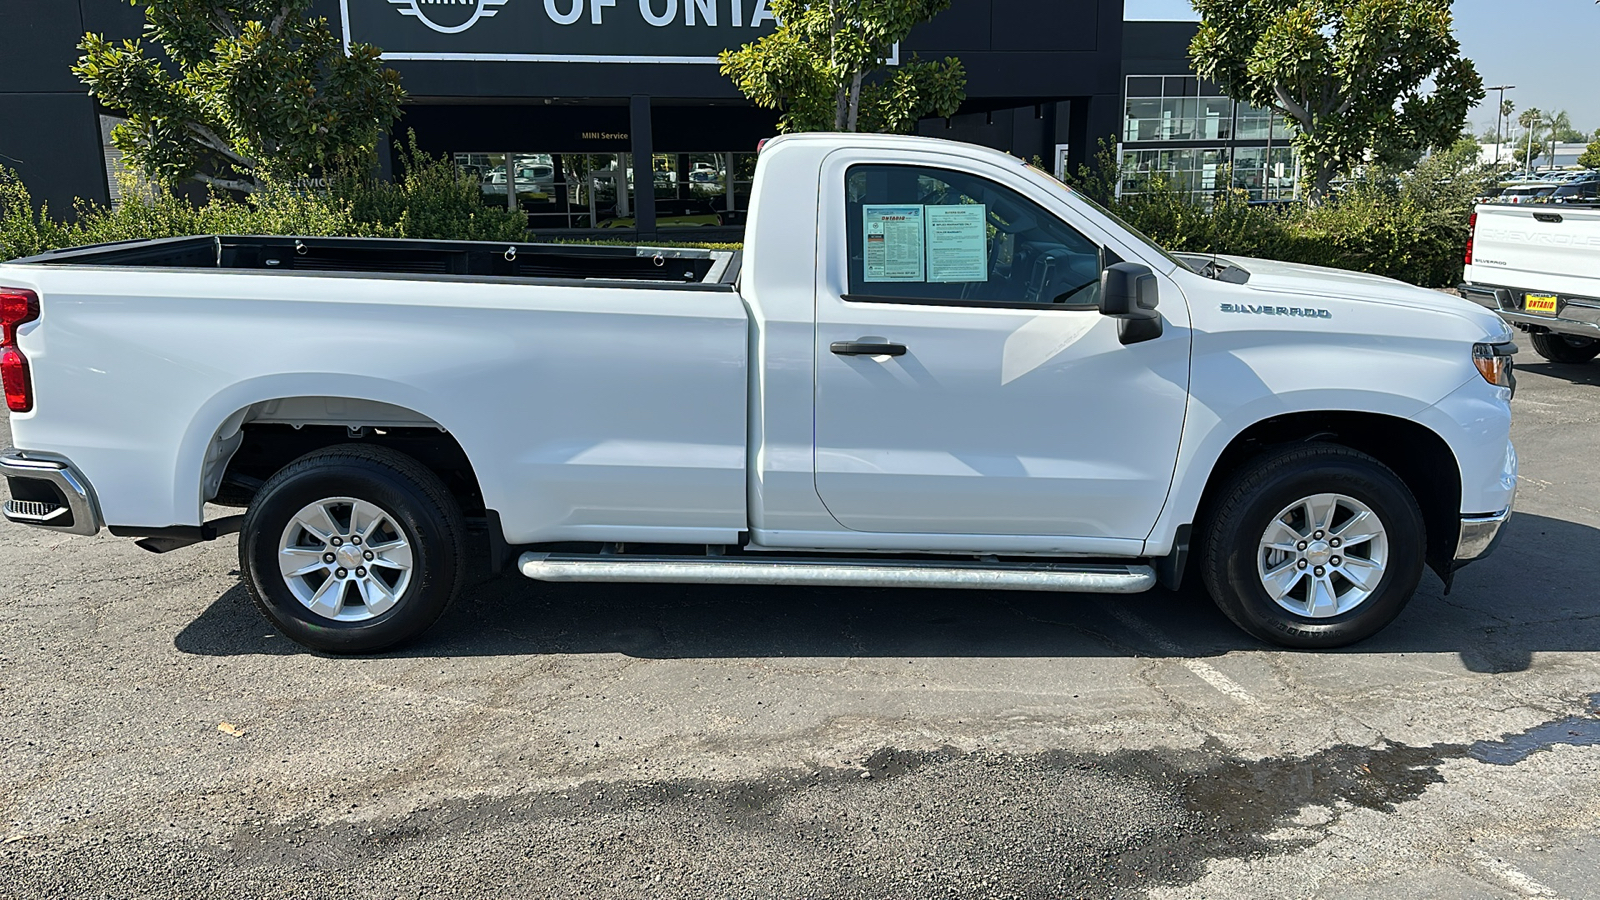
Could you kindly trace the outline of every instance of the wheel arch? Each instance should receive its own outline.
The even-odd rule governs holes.
[[[1442,578],[1449,578],[1459,536],[1462,478],[1459,460],[1445,438],[1426,426],[1410,419],[1379,413],[1352,411],[1305,411],[1277,415],[1256,422],[1234,436],[1211,467],[1194,516],[1196,523],[1203,522],[1220,488],[1241,464],[1271,449],[1289,444],[1319,441],[1343,446],[1369,455],[1391,469],[1407,485],[1422,512],[1427,538],[1426,561]]]
[[[483,515],[482,489],[468,453],[445,419],[432,413],[430,399],[413,388],[375,379],[362,379],[360,384],[341,382],[339,391],[305,390],[306,385],[268,381],[239,387],[215,398],[197,414],[182,444],[177,485],[180,510],[192,503],[199,513],[206,502],[233,488],[234,500],[253,482],[257,485],[293,459],[326,446],[348,443],[368,443],[392,448],[416,459],[444,479],[467,515]]]

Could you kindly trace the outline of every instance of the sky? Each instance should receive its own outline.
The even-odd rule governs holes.
[[[1457,33],[1464,55],[1473,60],[1486,85],[1516,85],[1504,95],[1516,103],[1516,109],[1567,110],[1575,128],[1591,133],[1600,126],[1600,81],[1583,41],[1551,40],[1557,34],[1593,34],[1600,30],[1600,7],[1591,0],[1520,0],[1512,4],[1502,0],[1456,0],[1453,7]],[[1194,20],[1198,18],[1187,0],[1125,0],[1126,20]],[[1495,91],[1468,115],[1475,135],[1495,126]]]

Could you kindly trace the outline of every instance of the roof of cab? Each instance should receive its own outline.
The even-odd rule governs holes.
[[[786,143],[801,142],[830,144],[838,148],[857,147],[892,147],[898,149],[948,153],[957,148],[968,155],[986,158],[992,162],[1001,164],[1022,165],[1025,161],[1004,152],[980,145],[937,138],[919,136],[864,133],[818,132],[806,132],[782,135],[765,143],[762,151]]]

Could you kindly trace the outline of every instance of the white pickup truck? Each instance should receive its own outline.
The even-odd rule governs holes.
[[[1549,361],[1566,364],[1586,363],[1600,356],[1600,206],[1567,204],[1531,205],[1480,204],[1472,214],[1472,234],[1466,252],[1464,278],[1460,288],[1463,295],[1496,312],[1518,328],[1529,333],[1535,351]]]
[[[744,254],[699,250],[211,236],[72,249],[0,265],[5,387],[16,448],[0,454],[9,521],[88,536],[104,527],[159,552],[237,532],[243,580],[264,614],[295,640],[324,652],[370,652],[418,635],[442,614],[462,583],[466,532],[485,528],[492,563],[543,581],[676,582],[1137,592],[1197,573],[1225,613],[1251,634],[1289,646],[1329,648],[1365,638],[1395,619],[1429,565],[1444,578],[1490,551],[1512,508],[1517,460],[1509,439],[1512,332],[1497,316],[1465,300],[1367,275],[1264,261],[1174,258],[1063,184],[1000,152],[924,138],[805,134],[772,140],[761,153]],[[246,510],[206,522],[207,502]]]

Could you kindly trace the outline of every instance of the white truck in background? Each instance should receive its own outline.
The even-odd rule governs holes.
[[[1510,441],[1512,331],[1495,315],[1465,300],[1374,276],[1263,260],[1176,258],[1049,176],[995,150],[922,138],[816,133],[775,139],[761,152],[744,252],[343,239],[206,236],[72,249],[0,265],[0,363],[16,448],[0,452],[8,521],[85,536],[106,528],[159,553],[238,531],[242,579],[261,611],[295,641],[328,652],[373,652],[421,634],[444,612],[462,582],[466,530],[486,532],[493,566],[512,565],[532,580],[934,587],[1124,593],[1180,584],[1192,568],[1227,615],[1253,635],[1293,647],[1334,647],[1366,638],[1397,617],[1429,565],[1442,577],[1490,552],[1512,510],[1517,460]],[[244,508],[243,514],[206,522],[207,502]]]
[[[1510,205],[1490,203],[1478,205],[1474,211],[1461,292],[1464,296],[1500,314],[1505,320],[1529,334],[1536,353],[1553,363],[1574,364],[1588,363],[1600,355],[1600,207],[1571,204],[1551,205]]]

